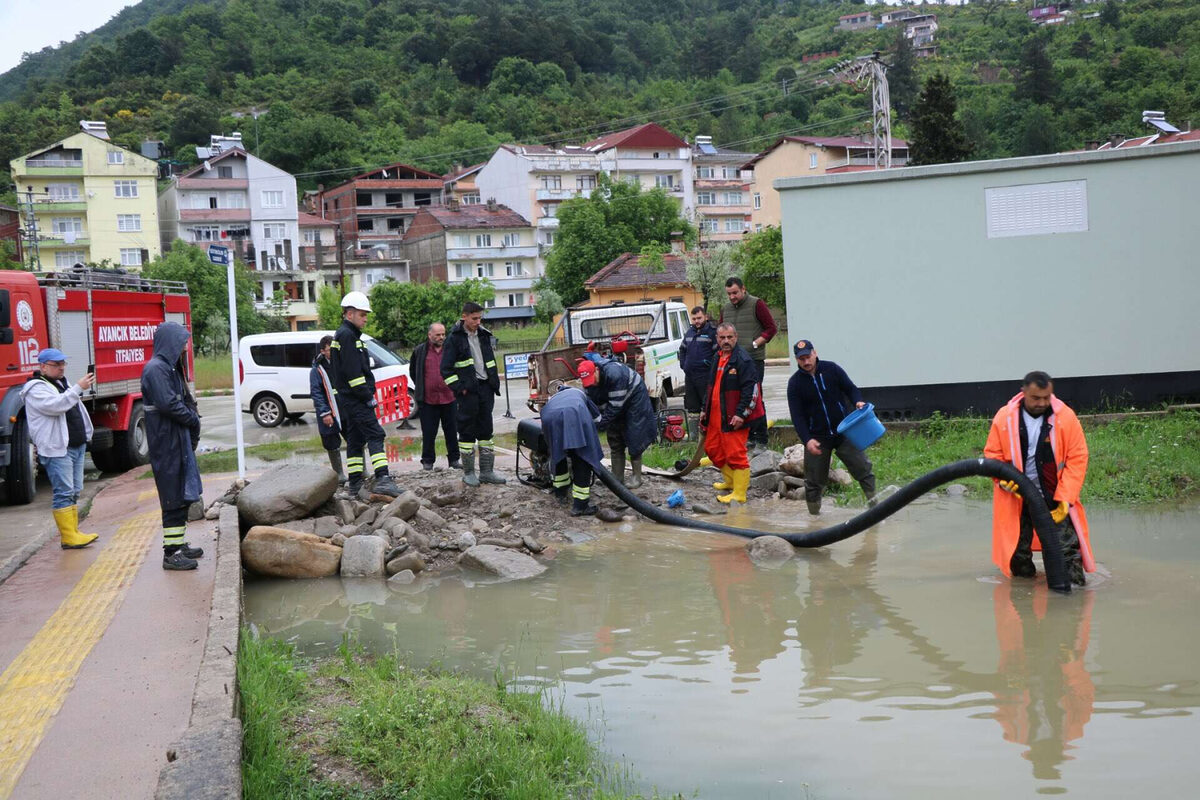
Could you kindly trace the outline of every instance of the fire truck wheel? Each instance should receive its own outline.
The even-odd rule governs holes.
[[[114,431],[112,446],[108,449],[92,452],[92,459],[98,469],[104,472],[121,473],[138,466],[149,463],[149,450],[145,424],[145,414],[142,402],[138,401],[132,406],[127,431]]]
[[[24,505],[33,501],[36,491],[36,463],[25,417],[22,413],[13,425],[11,437],[11,458],[5,477],[5,487],[8,503],[14,505]]]
[[[269,428],[279,426],[287,414],[285,407],[281,399],[275,395],[267,393],[254,398],[251,408],[252,416],[261,427]]]

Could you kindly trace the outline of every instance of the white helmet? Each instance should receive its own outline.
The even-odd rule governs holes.
[[[341,308],[350,308],[370,312],[371,308],[367,297],[364,293],[357,291],[353,291],[346,294],[341,301]]]

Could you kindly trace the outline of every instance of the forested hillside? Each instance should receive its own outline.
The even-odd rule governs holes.
[[[1039,28],[1026,17],[1030,3],[983,0],[964,7],[925,6],[939,18],[937,58],[916,60],[896,43],[896,30],[836,31],[837,17],[864,6],[821,0],[181,0],[145,0],[97,31],[57,50],[35,54],[0,79],[0,158],[6,160],[75,131],[79,118],[106,119],[115,140],[135,149],[143,138],[164,139],[184,161],[211,132],[240,129],[252,151],[299,176],[303,186],[335,182],[362,167],[401,160],[436,170],[485,159],[501,141],[576,141],[642,121],[656,120],[680,135],[711,134],[718,143],[758,151],[780,133],[829,134],[868,129],[869,96],[830,77],[833,58],[806,62],[803,57],[837,50],[844,58],[879,50],[892,61],[891,88],[898,136],[925,77],[940,71],[950,78],[975,159],[1073,148],[1113,132],[1138,133],[1142,109],[1162,109],[1177,125],[1200,114],[1200,3],[1190,0],[1074,1],[1074,24]],[[246,115],[267,108],[256,122]]]

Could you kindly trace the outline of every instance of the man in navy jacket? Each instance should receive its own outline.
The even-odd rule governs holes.
[[[691,417],[702,412],[705,404],[706,392],[709,386],[709,375],[714,359],[714,353],[716,349],[716,331],[703,306],[695,306],[690,313],[691,327],[685,332],[678,354],[680,364],[685,376],[684,408],[689,417],[688,431],[694,435],[698,430],[698,425],[692,425]]]
[[[874,504],[875,482],[872,464],[865,454],[837,433],[837,427],[850,411],[865,405],[860,391],[843,369],[834,362],[819,360],[812,341],[800,339],[793,348],[799,369],[789,380],[787,394],[792,422],[801,442],[805,445],[804,459],[806,500],[810,514],[820,514],[822,494],[827,483],[832,454],[835,452],[862,488],[869,504]]]

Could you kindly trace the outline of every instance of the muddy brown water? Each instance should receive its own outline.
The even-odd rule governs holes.
[[[421,581],[394,592],[381,581],[247,581],[245,615],[259,630],[295,643],[302,655],[330,654],[348,633],[370,651],[408,653],[413,662],[459,669],[487,680],[503,674],[512,686],[545,687],[566,711],[584,721],[611,761],[626,765],[638,788],[706,798],[1015,798],[1047,793],[1089,797],[1194,797],[1200,772],[1199,671],[1200,538],[1194,510],[1149,513],[1090,509],[1093,543],[1101,568],[1087,589],[1064,597],[1047,592],[1043,580],[1009,582],[989,566],[989,507],[981,502],[941,497],[915,503],[871,532],[825,549],[809,550],[774,570],[754,566],[737,538],[644,524],[580,528],[597,538],[559,549],[545,574],[530,581],[496,584],[468,574]],[[731,525],[785,524],[797,505],[768,500],[729,518]]]

